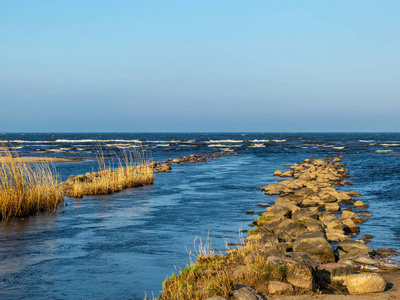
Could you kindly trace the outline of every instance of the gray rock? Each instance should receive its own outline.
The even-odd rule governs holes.
[[[348,252],[351,248],[355,247],[361,249],[362,249],[370,253],[372,252],[372,249],[368,246],[359,242],[351,240],[347,240],[342,242],[338,245],[338,249],[342,249],[343,251]]]
[[[275,234],[281,239],[287,242],[290,242],[295,239],[300,235],[307,231],[305,225],[295,220],[289,219],[285,219],[277,226],[275,230]]]

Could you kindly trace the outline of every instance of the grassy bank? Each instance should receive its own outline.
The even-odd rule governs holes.
[[[72,176],[60,186],[63,194],[69,197],[79,198],[85,195],[94,195],[111,194],[129,188],[152,184],[154,180],[153,168],[149,166],[151,161],[147,156],[145,150],[137,151],[124,151],[120,157],[118,156],[113,160],[106,160],[103,151],[99,145],[97,158],[98,160],[98,172],[88,173],[84,175]]]
[[[57,186],[56,171],[47,164],[40,164],[32,165],[21,162],[16,158],[17,154],[14,150],[4,143],[0,142],[0,216],[3,224],[17,217],[22,217],[35,214],[41,211],[55,211],[58,205],[63,202],[63,198]]]

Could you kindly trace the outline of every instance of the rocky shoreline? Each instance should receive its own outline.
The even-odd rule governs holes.
[[[253,229],[247,232],[247,237],[240,248],[230,250],[224,255],[205,254],[198,257],[196,264],[192,265],[164,282],[161,299],[205,299],[212,300],[235,299],[265,299],[274,295],[313,295],[317,294],[360,295],[383,292],[388,288],[382,272],[398,271],[398,265],[390,262],[388,258],[397,253],[389,248],[372,249],[367,244],[373,236],[365,235],[356,241],[349,238],[360,231],[359,225],[367,220],[361,217],[372,217],[371,213],[364,210],[370,206],[354,198],[361,196],[357,191],[339,192],[336,188],[345,185],[352,185],[346,180],[349,173],[340,157],[329,157],[325,159],[307,159],[291,166],[288,171],[277,170],[273,175],[288,179],[259,188],[267,195],[278,195],[275,204],[267,208],[251,225]],[[254,213],[253,209],[246,213]]]

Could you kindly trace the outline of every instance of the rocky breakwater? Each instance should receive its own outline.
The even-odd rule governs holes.
[[[349,173],[339,157],[330,157],[326,159],[307,159],[290,167],[290,171],[276,171],[273,175],[292,178],[259,188],[268,195],[277,195],[275,204],[267,208],[251,225],[253,229],[248,231],[248,235],[240,248],[230,250],[224,255],[204,254],[199,256],[195,264],[190,266],[165,282],[161,299],[263,299],[272,295],[305,294],[341,294],[345,293],[356,294],[376,293],[384,291],[387,285],[384,279],[378,272],[395,270],[397,266],[386,263],[382,258],[395,253],[390,249],[372,249],[365,244],[371,236],[367,236],[357,241],[349,238],[360,231],[359,224],[366,221],[359,216],[359,209],[366,209],[368,205],[353,198],[361,195],[355,191],[341,192],[335,188],[349,183],[346,179]]]
[[[171,164],[178,164],[180,165],[190,163],[205,163],[210,162],[214,159],[220,158],[222,156],[229,156],[233,154],[234,153],[226,152],[218,152],[216,153],[201,154],[197,155],[193,154],[186,156],[175,158],[170,158],[166,161],[157,162],[153,162],[149,165],[154,169],[154,173],[156,173],[171,172],[172,170]]]

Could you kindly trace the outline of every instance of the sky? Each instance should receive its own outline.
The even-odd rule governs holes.
[[[375,1],[365,0],[284,0],[280,1],[264,0],[241,1],[231,0],[153,0],[138,1],[130,0],[0,0],[0,132],[299,132],[361,132],[400,131],[400,0]]]

